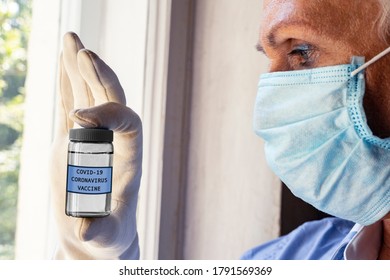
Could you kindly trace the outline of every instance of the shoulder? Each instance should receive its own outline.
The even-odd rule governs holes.
[[[307,222],[303,224],[293,231],[288,234],[256,247],[246,252],[242,257],[242,259],[277,259],[281,260],[286,259],[296,259],[300,260],[309,259],[330,259],[340,243],[349,232],[354,225],[354,223],[346,220],[331,217],[319,220]]]

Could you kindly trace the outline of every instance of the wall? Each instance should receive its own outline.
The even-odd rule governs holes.
[[[279,232],[280,184],[265,164],[263,152],[263,143],[252,131],[252,113],[259,74],[266,70],[267,60],[254,49],[257,42],[262,9],[262,1],[254,0],[239,1],[235,0],[196,0],[192,87],[187,188],[185,205],[184,244],[183,255],[185,259],[237,259],[246,250],[265,241],[277,236]]]

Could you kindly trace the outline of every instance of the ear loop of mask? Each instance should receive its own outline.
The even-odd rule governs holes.
[[[353,77],[366,68],[370,65],[372,64],[381,58],[389,53],[390,53],[390,47],[389,47],[374,57],[373,58],[362,65],[355,70],[351,72],[351,77]]]

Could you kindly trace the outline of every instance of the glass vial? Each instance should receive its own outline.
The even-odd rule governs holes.
[[[104,129],[94,129],[78,128],[76,129],[71,129],[69,135],[67,175],[66,192],[66,207],[65,211],[66,215],[76,217],[103,217],[109,215],[111,210],[112,172],[113,150],[113,131]]]

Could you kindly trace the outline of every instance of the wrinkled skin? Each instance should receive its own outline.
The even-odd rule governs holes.
[[[386,40],[390,42],[390,38],[383,38],[378,31],[377,20],[380,14],[380,7],[376,0],[264,0],[264,7],[265,14],[261,29],[258,49],[270,59],[269,71],[290,71],[349,63],[352,56],[364,56],[368,60],[388,47]],[[364,99],[364,105],[369,125],[374,134],[382,138],[390,136],[390,55],[387,55],[366,69],[366,93]],[[383,242],[379,259],[390,259],[390,213],[383,220]]]

